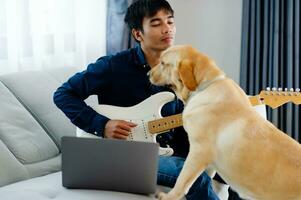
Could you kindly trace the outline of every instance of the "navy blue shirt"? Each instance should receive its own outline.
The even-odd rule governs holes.
[[[84,100],[91,95],[98,95],[98,104],[106,104],[125,107],[136,105],[152,95],[162,91],[171,91],[167,88],[152,85],[147,74],[150,68],[145,59],[144,54],[140,46],[123,51],[115,55],[102,57],[98,59],[95,63],[89,65],[85,71],[78,73],[73,76],[54,92],[54,101],[58,108],[60,108],[71,121],[74,124],[87,132],[101,136],[103,135],[105,125],[109,119],[104,116],[99,114],[86,104]],[[177,128],[168,133],[162,134],[156,138],[162,147],[168,145],[174,149],[175,155],[184,157],[187,155],[189,147],[188,142],[187,135],[183,128]],[[167,116],[183,112],[183,105],[180,100],[176,99],[164,105],[161,111],[162,116]]]

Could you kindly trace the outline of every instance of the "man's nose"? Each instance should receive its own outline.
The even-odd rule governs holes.
[[[165,25],[164,23],[163,33],[167,34],[165,33],[171,33],[173,29],[172,25],[166,23]]]

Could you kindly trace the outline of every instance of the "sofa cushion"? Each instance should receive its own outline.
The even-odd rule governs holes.
[[[30,177],[30,173],[25,172],[25,167],[21,165],[31,164],[50,159],[58,155],[59,154],[59,150],[53,141],[34,118],[8,88],[0,82],[0,131],[1,149],[1,178],[0,185],[25,178],[26,177]],[[2,178],[2,173],[5,173],[7,178]],[[8,177],[12,177],[9,181]],[[14,169],[15,173],[12,173]],[[12,176],[8,176],[9,173]]]
[[[24,165],[20,163],[18,159],[11,153],[4,143],[0,140],[0,162],[1,160],[0,169],[0,187],[11,183],[23,180],[29,178],[29,175]]]
[[[7,147],[20,162],[24,164],[28,164],[33,163],[51,158],[60,153],[57,147],[51,139],[36,121],[12,93],[0,82],[0,139],[4,142]]]
[[[57,68],[55,69],[40,71],[31,71],[6,74],[0,76],[0,161],[0,186],[12,183],[18,181],[58,171],[61,169],[60,154],[60,137],[66,135],[75,135],[75,128],[60,110],[56,108],[52,100],[53,92],[65,81],[79,69],[73,68]]]
[[[69,199],[78,200],[148,200],[155,199],[153,195],[142,195],[126,193],[100,190],[93,190],[71,189],[67,189],[62,186],[61,172],[57,172],[45,176],[34,178],[9,185],[0,188],[0,192],[1,200],[9,200],[32,199],[45,200],[49,199],[58,200],[65,200]],[[158,190],[162,191],[162,190],[166,191],[169,188],[159,187]]]
[[[73,74],[77,70],[74,68],[59,68],[54,70],[48,71],[29,71],[9,74],[1,76],[0,79],[5,85],[18,99],[44,130],[55,143],[59,148],[60,144],[60,139],[62,136],[69,135],[67,136],[75,135],[75,126],[70,123],[69,119],[54,105],[53,100],[53,94],[56,89],[62,84],[63,79],[67,80],[66,79]]]

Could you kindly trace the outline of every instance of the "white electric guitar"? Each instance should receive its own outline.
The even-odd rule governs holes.
[[[143,141],[156,142],[156,135],[177,127],[182,126],[182,114],[177,114],[162,118],[161,113],[161,108],[167,103],[174,100],[174,94],[170,92],[160,92],[152,96],[138,104],[134,106],[130,107],[122,107],[107,105],[99,105],[93,108],[97,112],[111,119],[118,119],[132,122],[137,124],[137,126],[133,128],[128,139],[128,140]],[[280,89],[277,90],[273,88],[272,92],[268,87],[267,90],[261,91],[259,95],[249,97],[250,102],[253,106],[263,104],[267,105],[273,108],[277,108],[277,107],[289,102],[292,102],[297,105],[301,103],[301,98],[300,89],[293,90],[287,91],[288,90],[283,91]],[[162,155],[169,156],[173,154],[173,149],[160,147],[159,154]],[[77,127],[77,137],[96,137],[95,135],[87,133]]]
[[[134,106],[130,107],[122,107],[107,105],[99,105],[92,108],[97,112],[111,119],[117,119],[129,121],[138,125],[133,128],[129,136],[128,140],[141,141],[157,142],[156,139],[156,133],[150,133],[149,128],[148,121],[154,120],[162,118],[161,113],[161,109],[163,105],[171,101],[175,98],[174,94],[170,92],[160,92],[152,96],[138,104]],[[159,147],[159,155],[169,156],[173,154],[173,149],[169,147],[165,148]],[[87,133],[77,127],[77,137],[97,137],[92,134]]]

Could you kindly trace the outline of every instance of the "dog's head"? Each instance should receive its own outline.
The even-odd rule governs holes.
[[[213,79],[223,73],[216,65],[214,61],[191,46],[186,45],[184,46],[174,46],[169,48],[161,55],[160,59],[160,63],[153,68],[150,72],[150,80],[154,85],[158,85],[162,86],[165,85],[171,88],[181,100],[185,103],[193,90],[194,92],[198,86],[202,83]]]

